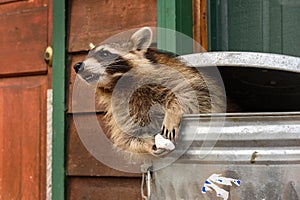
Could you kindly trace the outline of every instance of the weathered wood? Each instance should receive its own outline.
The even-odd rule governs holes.
[[[68,153],[67,158],[67,171],[68,175],[73,176],[127,176],[134,177],[141,176],[138,174],[132,174],[121,172],[106,166],[99,161],[93,157],[83,144],[77,132],[77,130],[72,117],[69,117],[69,126],[67,150]],[[106,133],[107,131],[103,119],[103,115],[99,114],[97,115],[99,122],[99,124]],[[78,117],[89,119],[89,114],[83,114]]]
[[[115,0],[98,1],[92,0],[72,0],[70,12],[71,19],[70,24],[69,47],[69,52],[83,51],[88,49],[88,45],[91,41],[96,44],[101,42],[114,34],[130,29],[137,28],[144,26],[156,26],[156,0],[133,0],[131,1]]]
[[[70,177],[69,180],[68,190],[69,200],[83,200],[81,199],[97,200],[101,199],[102,200],[141,200],[141,189],[140,191],[141,178],[88,178]]]
[[[0,199],[45,199],[45,180],[46,168],[45,170],[46,140],[45,136],[46,128],[46,101],[47,77],[24,77],[18,78],[0,79],[0,155]]]

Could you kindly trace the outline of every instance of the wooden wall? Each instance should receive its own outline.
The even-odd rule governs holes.
[[[83,145],[77,132],[72,115],[74,111],[72,109],[72,98],[74,81],[76,76],[72,68],[75,63],[83,60],[88,51],[90,42],[97,44],[109,37],[123,31],[144,26],[156,26],[156,0],[133,0],[129,1],[117,0],[105,0],[101,1],[89,0],[72,0],[69,6],[70,12],[70,27],[68,38],[68,53],[70,61],[68,68],[70,80],[69,82],[68,121],[69,124],[67,134],[68,141],[67,142],[67,185],[68,199],[107,199],[111,200],[116,199],[141,199],[140,189],[141,179],[139,174],[129,174],[112,169],[106,166],[94,158]],[[75,112],[82,114],[82,118],[89,114],[90,110],[84,109]],[[103,112],[103,108],[97,108],[98,116],[101,124],[101,117]]]

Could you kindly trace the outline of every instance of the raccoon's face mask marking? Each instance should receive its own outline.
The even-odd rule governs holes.
[[[119,56],[118,54],[115,54],[109,51],[110,50],[106,50],[103,48],[95,52],[91,55],[90,56],[90,57],[94,57],[99,63],[101,62],[105,62],[112,61],[116,60]]]
[[[134,33],[131,37],[129,41],[122,43],[115,43],[105,44],[93,47],[90,51],[86,59],[82,62],[75,64],[73,68],[78,75],[89,84],[94,85],[96,84],[100,87],[108,88],[112,88],[113,86],[120,77],[131,69],[131,68],[136,66],[135,61],[138,63],[147,62],[147,59],[144,54],[144,50],[148,48],[152,41],[152,32],[150,28],[146,27],[140,29]]]

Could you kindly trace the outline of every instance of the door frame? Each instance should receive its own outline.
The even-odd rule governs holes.
[[[53,30],[52,34],[53,38],[53,59],[52,72],[53,104],[53,121],[52,128],[53,132],[52,147],[52,199],[59,200],[65,200],[65,138],[66,116],[66,70],[67,66],[66,59],[66,9],[66,0],[53,0]]]

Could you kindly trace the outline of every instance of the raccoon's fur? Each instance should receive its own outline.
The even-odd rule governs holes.
[[[223,112],[225,108],[225,100],[223,92],[214,79],[204,72],[200,72],[194,68],[187,66],[184,62],[170,54],[160,52],[149,47],[152,40],[152,30],[147,27],[140,29],[133,34],[129,41],[99,45],[90,50],[89,54],[84,61],[74,65],[75,72],[84,80],[90,84],[96,85],[97,89],[96,95],[99,99],[101,103],[106,105],[107,111],[105,116],[109,129],[109,137],[115,146],[132,153],[149,153],[156,156],[162,155],[168,152],[168,149],[157,148],[153,137],[157,134],[162,134],[165,138],[170,139],[175,145],[179,135],[179,130],[182,114]]]

